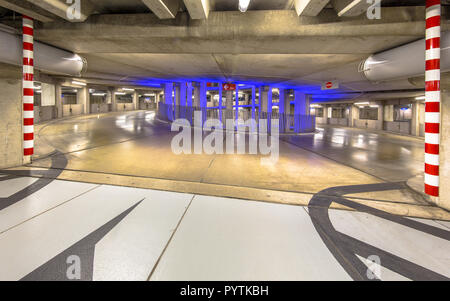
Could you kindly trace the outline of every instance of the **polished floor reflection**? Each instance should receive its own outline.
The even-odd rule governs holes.
[[[382,181],[404,181],[419,173],[422,166],[423,140],[384,133],[373,133],[357,129],[325,127],[319,127],[316,134],[297,136],[282,136],[280,142],[280,157],[277,163],[262,164],[260,155],[175,155],[171,149],[171,142],[174,135],[167,124],[155,120],[155,112],[140,112],[115,113],[74,118],[49,124],[39,129],[38,145],[47,145],[41,149],[37,146],[37,152],[41,154],[49,151],[48,145],[59,152],[65,154],[68,161],[67,169],[175,180],[191,182],[230,185],[288,191],[315,193],[329,187],[348,185],[376,183]],[[34,161],[33,166],[50,167],[51,158]]]

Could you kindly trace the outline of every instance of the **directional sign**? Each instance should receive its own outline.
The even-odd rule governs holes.
[[[322,90],[329,90],[338,89],[339,87],[339,82],[335,81],[327,81],[322,84]]]
[[[222,87],[223,87],[223,90],[228,91],[232,91],[236,90],[236,84],[225,83]]]

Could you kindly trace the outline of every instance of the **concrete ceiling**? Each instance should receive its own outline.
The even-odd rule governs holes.
[[[322,81],[337,80],[341,82],[340,92],[394,90],[415,88],[407,80],[385,83],[369,83],[357,71],[358,64],[371,54],[423,38],[425,30],[423,1],[405,1],[383,0],[382,20],[368,20],[365,15],[348,18],[339,18],[333,8],[327,7],[316,17],[298,17],[293,7],[294,0],[252,0],[248,13],[237,12],[238,0],[214,0],[208,19],[192,20],[183,5],[175,19],[162,20],[155,16],[141,0],[92,0],[95,12],[83,23],[71,23],[60,19],[50,22],[36,24],[35,36],[37,40],[78,53],[88,60],[88,72],[82,76],[97,83],[105,80],[118,82],[181,79],[214,79],[222,81],[236,81],[266,83],[299,88],[308,91],[319,91]],[[444,30],[450,30],[450,23],[444,18]],[[20,28],[20,24],[7,20],[3,22]]]

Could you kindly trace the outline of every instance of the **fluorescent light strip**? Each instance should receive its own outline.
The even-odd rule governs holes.
[[[72,81],[72,84],[84,86],[88,85],[87,84],[83,82],[76,81]]]

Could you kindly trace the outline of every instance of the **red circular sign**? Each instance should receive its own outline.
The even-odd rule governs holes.
[[[333,83],[331,82],[327,82],[326,84],[326,88],[330,89],[331,88],[333,87]]]

